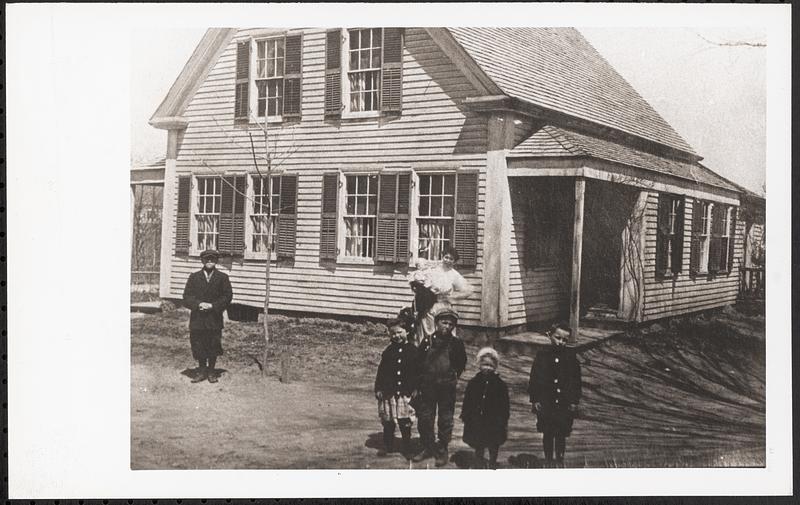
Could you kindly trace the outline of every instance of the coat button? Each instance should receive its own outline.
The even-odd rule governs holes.
[[[401,348],[397,351],[401,353],[402,353],[403,349]]]
[[[556,404],[560,402],[559,401],[558,399],[555,399],[555,402]]]
[[[561,390],[557,388],[556,391],[558,393],[562,392],[561,391]]]
[[[400,396],[401,392],[400,394],[400,391],[397,391],[396,394],[396,396]]]
[[[398,370],[397,373],[397,375],[401,375],[401,371]]]
[[[397,363],[401,363],[401,359],[399,359],[398,358]]]
[[[554,379],[554,383],[558,383],[558,379],[556,379],[558,378]]]
[[[560,362],[559,361],[559,358],[555,358],[554,361],[556,363]]]
[[[399,386],[403,383],[400,381],[398,381],[397,384]]]

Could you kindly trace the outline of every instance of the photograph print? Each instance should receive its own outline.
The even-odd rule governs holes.
[[[766,245],[766,33],[742,28],[370,27],[143,29],[132,33],[130,460],[131,470],[206,469],[491,469],[766,467],[765,271]]]

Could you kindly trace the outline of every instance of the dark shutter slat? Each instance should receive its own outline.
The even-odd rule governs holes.
[[[696,273],[701,270],[700,265],[702,254],[701,248],[702,248],[701,236],[702,232],[703,205],[703,201],[698,199],[694,199],[693,203],[690,258],[690,273]]]
[[[246,191],[247,177],[243,175],[235,177],[234,188],[235,186],[233,212],[233,229],[231,247],[231,254],[235,256],[242,256],[246,248],[245,235],[245,225]]]
[[[402,64],[403,42],[403,29],[399,28],[384,28],[383,53],[383,64],[381,82],[381,108],[382,112],[399,113],[402,109]]]
[[[249,96],[250,47],[250,40],[237,43],[236,60],[236,72],[234,106],[234,118],[236,122],[248,120]]]
[[[284,106],[283,117],[288,118],[299,118],[301,114],[302,86],[302,35],[292,35],[286,37],[285,50]]]
[[[338,29],[328,31],[326,37],[326,63],[324,97],[324,108],[326,116],[340,116],[342,108],[341,67],[341,31]]]
[[[662,276],[666,273],[669,230],[669,212],[670,198],[664,194],[660,194],[658,201],[657,233],[656,254],[656,274]]]
[[[220,215],[219,220],[219,231],[217,249],[222,254],[232,254],[233,250],[234,220],[235,178],[234,176],[223,176],[221,184]]]
[[[283,175],[280,179],[280,202],[281,206],[279,210],[277,237],[276,253],[279,258],[294,258],[296,249],[296,239],[297,207],[296,203],[297,195],[297,186],[298,176],[295,174]]]
[[[395,262],[407,262],[410,254],[409,236],[410,226],[410,203],[411,173],[402,173],[398,175],[397,205],[396,256]]]
[[[736,244],[737,217],[738,213],[738,207],[732,207],[731,212],[732,215],[731,220],[731,227],[729,233],[728,267],[728,271],[733,271],[734,262],[734,255]]]
[[[394,262],[396,258],[397,216],[397,174],[381,174],[379,178],[378,211],[376,231],[376,261],[385,262]]]
[[[175,253],[183,255],[189,253],[191,243],[189,238],[190,230],[190,207],[191,185],[191,176],[178,176],[177,206],[176,226],[175,235]]]
[[[460,255],[459,265],[464,266],[475,266],[477,262],[477,217],[478,195],[478,173],[459,173],[456,177],[456,211],[453,242]]]
[[[672,254],[670,264],[673,275],[674,274],[681,272],[683,264],[683,258],[684,220],[685,209],[684,204],[684,200],[682,198],[677,199],[675,221],[675,233],[672,238],[673,244],[671,252]]]
[[[320,236],[320,260],[335,260],[337,255],[337,234],[339,177],[338,173],[323,174],[322,203],[322,210]]]

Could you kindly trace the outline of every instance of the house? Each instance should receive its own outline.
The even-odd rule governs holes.
[[[141,291],[148,291],[159,289],[160,255],[163,202],[162,198],[164,182],[165,158],[162,157],[153,161],[133,164],[130,171],[131,209],[131,288]]]
[[[502,331],[569,316],[574,327],[586,312],[600,309],[624,321],[645,321],[731,304],[737,296],[743,232],[738,216],[741,189],[699,163],[702,159],[576,30],[567,28],[306,28],[302,29],[209,29],[150,121],[168,132],[161,269],[161,297],[179,298],[188,274],[199,267],[198,252],[212,246],[227,255],[219,266],[230,274],[237,304],[262,306],[265,261],[271,261],[270,307],[283,310],[377,317],[391,316],[412,300],[406,276],[451,245],[460,251],[459,269],[476,290],[471,298],[456,304],[465,325]],[[255,165],[250,140],[258,160],[270,153],[274,171],[271,183]],[[267,220],[273,224],[270,238],[265,233]]]

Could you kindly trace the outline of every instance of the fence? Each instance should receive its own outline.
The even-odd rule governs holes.
[[[740,297],[750,298],[763,299],[765,291],[765,270],[761,267],[741,267],[740,270],[741,274],[740,283]]]

